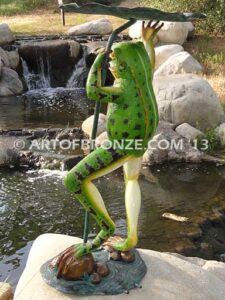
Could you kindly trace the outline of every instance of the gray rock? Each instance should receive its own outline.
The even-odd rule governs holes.
[[[94,117],[94,115],[92,115],[83,122],[82,127],[83,132],[88,136],[91,137],[93,125]],[[98,136],[105,131],[106,131],[106,117],[105,115],[101,113],[99,116],[98,127],[97,132],[97,136]]]
[[[0,167],[4,167],[15,166],[19,164],[19,155],[17,150],[15,149],[14,144],[14,140],[9,139],[5,138],[1,138],[0,141]]]
[[[187,23],[188,31],[188,35],[187,39],[192,39],[194,35],[195,31],[195,28],[192,22],[187,22],[186,25]]]
[[[101,19],[97,20],[89,22],[79,25],[73,27],[68,30],[68,34],[71,35],[104,35],[109,34],[113,31],[113,27],[111,21],[107,19]]]
[[[173,74],[181,74],[185,73],[198,74],[203,72],[203,68],[197,60],[187,52],[183,51],[184,52],[180,52],[173,55],[160,66],[155,73],[155,76],[167,76]]]
[[[150,165],[157,164],[169,161],[182,161],[200,163],[203,157],[203,153],[193,147],[187,139],[185,139],[173,130],[174,125],[166,122],[161,121],[158,126],[156,134],[153,138],[149,143],[149,146],[143,157],[143,164]]]
[[[1,24],[0,25],[0,46],[10,44],[15,41],[15,37],[11,31],[8,25],[4,23],[3,23]]]
[[[100,146],[104,144],[108,139],[108,136],[106,131],[102,133],[96,138],[96,146]]]
[[[212,273],[218,277],[225,282],[225,264],[223,262],[213,261],[206,261],[204,265],[203,264],[203,269],[208,271]]]
[[[157,69],[166,61],[172,56],[177,53],[184,51],[184,48],[180,45],[173,44],[171,45],[167,45],[159,46],[155,48],[156,60],[155,68]]]
[[[14,50],[16,51],[6,51],[6,52],[8,59],[9,63],[9,67],[14,70],[16,70],[19,64],[20,60],[20,59],[19,55],[18,50]]]
[[[193,74],[181,74],[179,75],[172,75],[165,77],[155,77],[154,82],[154,88],[159,110],[160,119],[176,125],[177,126],[183,123],[187,123],[195,127],[197,125],[200,130],[204,130],[208,128],[214,128],[224,120],[224,111],[216,94],[207,81]]]
[[[163,43],[171,44],[175,44],[184,45],[182,44],[186,41],[188,34],[188,26],[186,22],[182,23],[183,22],[163,22],[164,24],[163,28],[159,31],[158,36],[160,42]]]
[[[133,39],[137,39],[141,38],[142,30],[142,21],[137,21],[136,23],[132,25],[129,29],[129,36]]]
[[[0,59],[2,63],[2,66],[9,67],[10,65],[7,53],[7,51],[4,51],[0,46]]]
[[[166,253],[147,250],[139,249],[140,254],[146,264],[148,271],[142,282],[142,289],[135,289],[130,292],[129,299],[135,299],[144,300],[148,299],[155,300],[191,300],[198,300],[202,299],[207,300],[224,300],[225,292],[224,276],[225,272],[225,264],[208,261],[196,258],[187,258],[180,255],[179,257],[171,253]],[[44,282],[39,271],[41,265],[50,259],[54,257],[73,244],[81,243],[82,240],[71,236],[51,234],[40,235],[34,243],[30,252],[26,267],[22,275],[16,288],[15,295],[15,300],[48,300],[52,299],[56,300],[81,299],[82,297],[67,295],[59,292],[48,285]],[[104,296],[104,300],[114,299],[123,300],[129,297],[125,294],[114,296]],[[97,295],[90,298],[94,300],[99,300],[101,296]]]
[[[79,43],[75,41],[71,40],[49,40],[47,41],[35,42],[23,44],[19,49],[19,53],[22,58],[26,60],[30,65],[34,64],[34,60],[38,57],[40,56],[51,57],[51,62],[53,66],[56,64],[60,67],[64,67],[62,66],[66,63],[74,63],[78,57],[81,48]],[[34,55],[34,52],[36,52],[36,55]]]
[[[192,141],[200,137],[203,137],[204,135],[204,133],[197,129],[187,123],[183,123],[176,128],[176,132],[187,139],[191,141]]]
[[[165,149],[162,147],[167,146],[167,142],[169,142],[165,135],[162,133],[158,133],[160,134],[156,134],[151,141],[151,146],[145,153],[143,157],[143,164],[149,164],[153,165],[154,164],[158,164],[168,161],[168,149]]]
[[[215,131],[218,137],[219,137],[222,144],[223,145],[225,145],[225,123],[222,123],[221,125],[217,127]]]
[[[95,60],[98,54],[101,51],[106,48],[107,41],[92,41],[94,42],[89,42],[87,46],[88,52],[86,57],[86,61],[88,68],[92,68],[91,67]]]
[[[23,91],[23,85],[18,75],[15,71],[5,67],[3,67],[2,70],[0,81],[0,96],[9,96],[21,94]]]

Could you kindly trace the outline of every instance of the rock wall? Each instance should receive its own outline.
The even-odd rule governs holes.
[[[10,51],[6,51],[4,50],[0,47],[0,96],[9,96],[21,94],[23,91],[23,85],[21,80],[18,75],[17,70],[19,66],[19,60],[20,62],[19,55],[17,51],[17,50]],[[15,41],[15,37],[12,33],[10,29],[7,24],[0,24],[0,46],[6,46],[6,45],[10,44]]]

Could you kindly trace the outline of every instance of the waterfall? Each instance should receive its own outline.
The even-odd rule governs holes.
[[[51,69],[50,59],[48,57],[46,60],[46,65],[42,56],[38,57],[37,58],[37,62],[38,68],[37,72],[31,71],[30,70],[27,63],[24,59],[22,59],[23,73],[24,79],[25,79],[28,90],[32,90],[46,88],[50,88],[51,86],[51,79],[50,75]]]
[[[67,83],[66,88],[71,88],[84,87],[85,85],[86,79],[88,75],[88,70],[86,66],[86,57],[87,51],[83,46],[83,54],[79,61],[75,64],[73,72]]]
[[[87,49],[84,46],[82,55],[78,61],[73,65],[65,65],[65,67],[62,71],[56,68],[55,67],[52,61],[50,53],[43,52],[39,51],[33,51],[34,59],[30,60],[26,58],[26,56],[22,58],[23,74],[28,90],[35,90],[62,87],[71,89],[72,88],[84,87],[86,83],[86,79],[88,75],[88,70],[86,64]]]

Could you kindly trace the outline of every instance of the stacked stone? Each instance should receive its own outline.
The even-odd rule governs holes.
[[[0,24],[0,96],[10,96],[20,94],[23,92],[23,85],[18,75],[17,71],[19,64],[20,58],[19,60],[19,55],[17,50],[10,51],[6,51],[1,48],[11,44],[15,41],[15,37],[12,33],[10,29],[7,24]]]

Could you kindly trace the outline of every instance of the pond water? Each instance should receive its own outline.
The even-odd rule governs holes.
[[[179,249],[192,246],[187,254],[208,258],[218,258],[220,254],[225,253],[225,221],[216,221],[209,226],[202,228],[203,233],[200,237],[189,239],[195,236],[196,229],[200,230],[197,223],[211,215],[213,211],[219,211],[225,204],[225,167],[187,165],[177,164],[143,169],[140,181],[142,192],[142,205],[139,224],[139,247],[162,251],[177,251],[183,253]],[[57,171],[30,171],[0,170],[0,281],[8,280],[15,286],[24,267],[28,252],[34,239],[40,234],[48,232],[82,236],[84,211],[82,207],[64,187],[62,183],[63,172]],[[103,196],[110,213],[117,226],[117,233],[122,235],[126,234],[126,224],[124,202],[124,186],[122,172],[118,171],[96,182]],[[164,212],[173,213],[190,218],[190,223],[181,223],[166,219],[161,217]],[[92,222],[92,226],[96,231],[96,224]],[[220,247],[215,248],[219,243]],[[205,249],[208,244],[207,252]]]
[[[56,88],[58,89],[48,88],[49,89],[33,90],[28,92],[22,96],[6,97],[0,97],[0,128],[6,129],[27,128],[54,128],[66,126],[75,127],[80,125],[83,120],[93,113],[94,102],[91,101],[86,98],[85,90],[81,88],[74,89]]]

